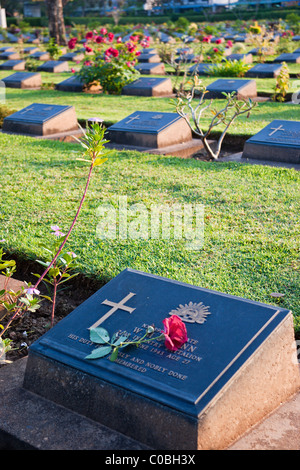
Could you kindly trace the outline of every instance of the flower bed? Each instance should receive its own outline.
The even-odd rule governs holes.
[[[108,32],[106,28],[102,28],[99,33],[96,31],[90,31],[86,34],[84,46],[85,50],[85,59],[81,68],[76,74],[88,88],[95,83],[100,85],[104,92],[112,94],[120,94],[124,86],[139,78],[140,73],[134,68],[137,62],[137,58],[140,54],[140,47],[149,47],[149,38],[139,34],[130,36],[129,40],[123,41],[121,36],[116,37],[112,32]],[[76,48],[78,41],[77,37],[72,37],[67,45],[71,51]]]

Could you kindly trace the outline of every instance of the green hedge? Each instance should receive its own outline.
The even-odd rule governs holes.
[[[132,17],[126,16],[121,17],[119,21],[119,25],[132,24],[147,24],[151,23],[160,24],[170,21],[176,21],[178,18],[183,16],[191,22],[200,22],[207,21],[203,14],[198,14],[183,12],[178,13],[173,13],[168,16],[136,16]],[[275,19],[284,18],[291,13],[299,14],[299,9],[292,8],[288,9],[278,9],[270,8],[268,9],[260,10],[256,15],[254,11],[246,11],[241,13],[241,19],[243,20],[260,19]],[[114,21],[112,17],[93,17],[65,17],[65,21],[66,25],[80,24],[87,25],[97,25],[114,24]],[[210,15],[210,22],[214,22],[230,20],[237,20],[237,14],[232,11],[227,11]],[[48,21],[46,17],[40,18],[24,18],[23,20],[30,24],[33,27],[45,27],[48,25]],[[7,18],[7,22],[8,26],[18,23],[15,18]]]

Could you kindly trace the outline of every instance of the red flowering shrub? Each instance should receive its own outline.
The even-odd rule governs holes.
[[[85,58],[81,69],[77,74],[86,85],[97,82],[102,86],[103,91],[111,93],[121,93],[122,87],[138,78],[140,74],[134,67],[136,64],[138,55],[140,54],[139,47],[148,47],[151,39],[140,34],[131,35],[128,42],[123,42],[121,37],[116,38],[112,32],[108,32],[106,28],[101,28],[99,32],[95,31],[91,31],[86,34],[86,42],[84,46],[87,54],[93,52],[93,59]],[[69,44],[69,48],[75,49],[77,39],[75,37]]]

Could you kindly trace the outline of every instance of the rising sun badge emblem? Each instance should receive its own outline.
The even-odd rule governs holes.
[[[201,324],[205,322],[207,316],[212,313],[208,311],[209,307],[204,305],[202,302],[198,303],[193,303],[191,300],[188,304],[182,305],[180,304],[178,308],[171,311],[168,315],[176,315],[180,317],[184,322]]]

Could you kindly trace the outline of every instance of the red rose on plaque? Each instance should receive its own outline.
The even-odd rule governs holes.
[[[182,320],[176,315],[173,315],[163,320],[164,329],[163,333],[165,337],[165,347],[171,351],[176,351],[188,340],[186,327]]]

